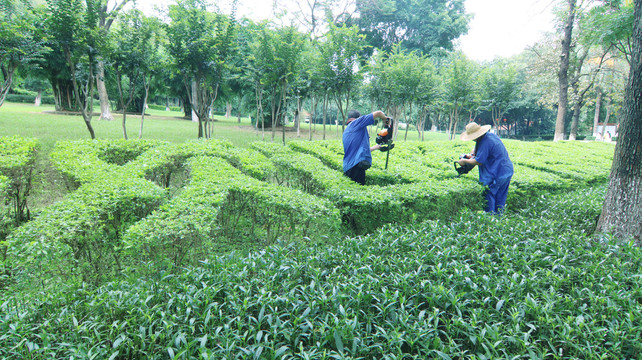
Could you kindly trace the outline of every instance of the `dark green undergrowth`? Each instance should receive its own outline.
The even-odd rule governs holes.
[[[430,221],[415,225],[389,225],[372,235],[350,238],[330,238],[326,242],[277,244],[249,255],[229,254],[217,256],[199,266],[142,278],[116,281],[97,288],[87,287],[26,296],[3,294],[0,306],[0,357],[10,359],[198,359],[637,359],[642,349],[642,280],[640,248],[616,242],[607,236],[593,239],[591,233],[606,190],[603,186],[560,195],[546,195],[500,218],[467,211],[452,222]]]

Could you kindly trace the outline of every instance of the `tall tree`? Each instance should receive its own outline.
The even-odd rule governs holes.
[[[224,79],[224,74],[227,68],[226,61],[231,52],[235,26],[232,17],[225,15],[208,11],[206,2],[202,0],[180,0],[175,4],[169,6],[169,16],[171,21],[167,27],[167,31],[169,39],[169,51],[174,60],[174,65],[181,73],[193,110],[198,118],[198,138],[204,137],[209,138],[211,134],[210,112],[213,104],[217,97],[219,87]]]
[[[327,35],[327,39],[322,48],[322,55],[324,60],[331,71],[331,77],[328,81],[336,104],[339,110],[341,116],[342,128],[346,126],[346,116],[351,98],[354,94],[357,83],[360,79],[362,67],[362,52],[366,45],[364,35],[359,34],[359,30],[356,26],[348,27],[344,25],[338,26],[331,25],[330,31]]]
[[[642,180],[642,35],[642,0],[634,0],[634,23],[631,48],[631,67],[625,93],[625,100],[619,127],[619,133],[607,192],[602,211],[597,226],[597,232],[611,232],[621,240],[633,239],[639,245],[642,240]]]
[[[7,94],[11,88],[16,71],[22,66],[33,66],[49,50],[45,45],[44,35],[42,32],[42,17],[38,17],[38,13],[29,8],[17,8],[13,6],[12,2],[6,2],[2,1],[0,7],[0,108],[3,104]]]
[[[570,61],[570,52],[572,40],[572,34],[576,13],[576,6],[577,0],[566,0],[568,5],[568,10],[565,16],[563,37],[561,42],[562,46],[561,48],[560,63],[558,74],[559,91],[558,98],[558,109],[554,137],[554,141],[564,140],[565,123],[568,104],[568,88],[569,84],[568,79],[568,72]]]
[[[103,37],[109,36],[108,35],[110,28],[120,12],[129,1],[129,0],[110,1],[106,0],[99,0],[95,7],[98,17],[98,29]],[[100,52],[97,57],[96,89],[99,97],[101,113],[100,115],[100,119],[109,120],[113,120],[113,116],[111,114],[108,94],[105,84],[105,66],[103,57]]]
[[[155,67],[161,60],[159,55],[157,34],[160,29],[159,21],[154,18],[147,18],[138,10],[134,9],[121,16],[119,25],[113,33],[112,49],[107,55],[116,74],[120,106],[123,113],[122,121],[123,137],[127,139],[126,121],[127,111],[131,111],[131,105],[138,90],[142,88],[145,93],[142,108],[142,115],[143,119],[151,79],[149,77],[153,72]],[[142,134],[142,124],[139,133],[139,138]],[[128,97],[124,96],[125,91]]]
[[[425,54],[430,54],[441,51],[453,49],[453,41],[468,32],[468,22],[472,16],[465,14],[464,0],[365,0],[356,2],[356,11],[357,15],[348,20],[348,24],[356,24],[366,36],[368,44],[375,48],[386,50],[391,50],[394,45],[401,43],[402,47],[411,50],[417,50]]]
[[[517,70],[515,66],[502,60],[498,60],[481,69],[480,78],[480,82],[483,106],[486,110],[490,111],[492,120],[495,127],[499,129],[500,123],[504,116],[510,109],[514,101],[517,100],[518,93],[521,89],[519,87],[519,82],[517,78]]]
[[[51,0],[48,5],[51,12],[50,23],[51,32],[62,51],[71,76],[71,82],[76,105],[80,110],[87,128],[92,139],[96,137],[92,124],[95,82],[96,54],[96,49],[102,46],[101,42],[106,40],[99,36],[97,12],[96,8],[98,4],[93,0]]]
[[[444,96],[449,114],[449,121],[448,132],[452,141],[458,129],[461,111],[467,108],[474,94],[475,74],[475,64],[461,53],[456,53],[452,55],[450,63],[446,67],[443,75],[444,87],[445,91]]]

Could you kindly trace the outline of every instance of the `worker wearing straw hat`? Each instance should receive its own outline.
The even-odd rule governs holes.
[[[479,181],[486,186],[485,195],[487,202],[485,211],[492,213],[502,213],[505,207],[508,191],[513,172],[513,165],[506,149],[499,137],[493,133],[489,132],[491,125],[485,125],[481,126],[474,122],[467,124],[465,131],[460,135],[461,140],[467,141],[472,140],[476,143],[474,152],[470,158],[463,158],[458,161],[460,165],[468,164],[479,167]]]

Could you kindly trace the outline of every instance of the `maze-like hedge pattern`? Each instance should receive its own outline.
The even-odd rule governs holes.
[[[356,185],[342,174],[342,144],[338,141],[313,142],[296,140],[285,146],[273,143],[255,143],[248,149],[237,148],[224,141],[195,141],[182,144],[173,144],[156,141],[78,141],[58,143],[50,158],[75,190],[64,200],[43,210],[41,216],[18,229],[10,237],[11,251],[20,262],[50,272],[54,269],[76,268],[83,277],[94,277],[104,269],[119,271],[128,263],[142,259],[170,265],[183,265],[207,258],[209,253],[233,249],[237,243],[262,245],[281,239],[322,239],[327,236],[365,234],[387,223],[413,223],[428,219],[448,220],[464,209],[479,210],[483,208],[482,186],[477,183],[477,170],[458,179],[452,163],[459,155],[470,151],[473,143],[453,142],[399,142],[390,154],[375,151],[373,165],[367,174],[367,186]],[[546,192],[554,192],[606,182],[614,149],[611,144],[566,142],[556,143],[529,143],[505,141],[515,167],[508,207],[518,207]]]

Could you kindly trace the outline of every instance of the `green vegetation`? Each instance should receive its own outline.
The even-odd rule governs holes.
[[[45,163],[57,183],[50,201],[31,205],[32,218],[18,226],[6,226],[0,280],[0,358],[100,358],[111,359],[199,358],[321,359],[344,358],[457,358],[488,359],[523,357],[560,359],[583,358],[634,358],[640,349],[642,305],[639,246],[591,235],[603,200],[614,147],[606,143],[505,141],[516,168],[506,214],[501,217],[482,214],[482,191],[475,172],[457,179],[451,162],[472,145],[457,141],[398,141],[385,170],[385,153],[375,152],[366,187],[354,184],[341,174],[342,147],[339,140],[311,141],[289,138],[286,145],[262,141],[255,131],[221,118],[213,127],[234,134],[240,146],[225,140],[194,140],[193,122],[159,116],[154,109],[150,112],[148,129],[158,131],[158,138],[123,141],[116,130],[113,139],[96,140],[54,139],[73,116],[40,113],[22,122],[42,141],[16,136],[1,137],[3,166],[0,175],[0,192],[7,200],[16,184],[28,183],[24,169],[34,168],[33,181]],[[14,219],[12,207],[1,207],[3,219]],[[118,129],[119,122],[96,122],[96,126]],[[161,141],[163,130],[175,135],[174,141]],[[6,112],[0,121],[16,126]],[[49,118],[39,129],[29,123]],[[181,127],[190,128],[183,139],[178,136]],[[9,104],[3,110],[26,106]]]
[[[11,296],[1,303],[1,356],[9,358],[90,358],[133,359],[190,358],[333,359],[337,358],[490,359],[519,357],[560,359],[636,358],[640,351],[642,306],[639,247],[616,243],[606,237],[595,243],[587,239],[603,198],[603,186],[555,196],[543,195],[539,200],[500,218],[466,212],[449,222],[431,221],[412,226],[388,226],[368,236],[344,239],[334,238],[316,244],[280,243],[246,256],[235,254],[213,256],[199,267],[156,273],[148,277],[117,280],[99,288],[85,287],[72,291],[49,292],[30,297]]]

